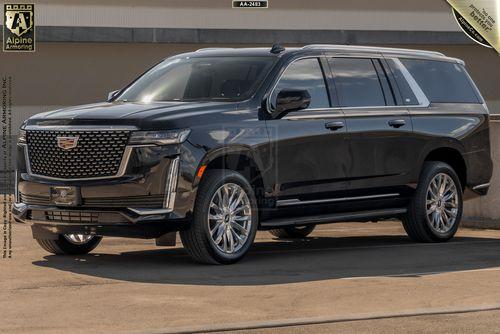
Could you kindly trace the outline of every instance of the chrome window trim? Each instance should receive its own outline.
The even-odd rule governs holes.
[[[350,107],[342,107],[341,109],[345,110],[358,109],[406,109],[409,107],[423,107],[427,108],[429,106],[419,105],[408,106],[404,105],[396,105],[394,106],[370,106]]]
[[[410,115],[409,111],[405,108],[399,108],[399,112],[393,111],[373,110],[375,111],[362,111],[358,112],[346,113],[345,116],[347,118],[368,117],[377,117],[398,116],[408,116]],[[352,109],[348,109],[351,110],[355,111],[358,109],[354,108]],[[383,109],[383,108],[378,107],[374,107],[374,108]]]
[[[329,114],[328,111],[333,111],[335,110],[327,109],[323,109],[313,110],[311,109],[306,112],[310,114],[303,113],[305,114],[300,114],[297,112],[293,112],[288,114],[280,119],[287,120],[310,119],[325,119],[340,118],[344,119],[345,117],[343,113],[333,113],[333,112]],[[314,113],[316,111],[319,113]]]
[[[298,199],[279,200],[275,203],[277,207],[281,207],[301,205],[308,204],[317,204],[334,202],[338,202],[354,200],[371,199],[391,197],[395,197],[401,195],[398,193],[391,193],[389,194],[372,195],[366,196],[347,197],[326,199],[312,200],[302,201]]]
[[[372,117],[397,116],[408,116],[409,112],[405,106],[388,106],[384,107],[351,107],[347,108],[337,107],[329,108],[313,109],[309,109],[300,114],[302,111],[293,112],[286,115],[282,118],[287,120],[304,119],[322,119],[341,118],[345,118],[368,117],[368,116]],[[357,110],[359,109],[378,109],[373,111],[367,111],[355,113],[334,113],[328,114],[329,111],[334,112],[334,111],[353,110]],[[379,109],[395,109],[391,110],[384,111]],[[318,112],[318,114],[314,114],[314,112]]]
[[[431,104],[428,99],[412,76],[397,57],[386,57],[383,55],[341,55],[336,55],[327,55],[305,56],[297,58],[290,62],[280,74],[278,78],[274,83],[273,86],[268,95],[266,106],[268,113],[272,113],[274,111],[271,107],[270,98],[286,70],[295,62],[304,59],[315,58],[319,60],[321,58],[363,58],[370,59],[374,58],[381,59],[393,60],[401,70],[405,79],[409,85],[419,102],[419,105],[405,105],[383,106],[370,106],[348,107],[337,107],[323,108],[305,109],[297,112],[321,112],[365,109],[396,109],[419,108],[429,108]],[[370,113],[353,115],[344,115],[346,116],[356,117],[367,116],[377,116],[374,112]],[[378,112],[382,115],[405,115],[408,113],[394,113],[389,111],[384,113]],[[282,119],[299,118],[308,118],[306,117],[289,117],[293,112],[287,115]],[[332,115],[332,117],[342,117],[343,115]],[[309,118],[315,118],[312,114]]]
[[[324,108],[306,109],[308,113],[309,112],[313,112],[316,111],[318,112],[343,110],[356,109],[406,109],[409,107],[417,107],[417,105],[413,106],[395,105],[397,106],[370,106],[350,107],[338,107]],[[303,112],[305,113],[306,111],[299,110],[295,112]]]
[[[485,109],[486,113],[486,114],[490,114],[489,109],[486,102],[485,102],[482,104],[484,109]]]
[[[413,77],[401,61],[397,58],[385,58],[394,62],[403,75],[408,84],[415,95],[419,103],[418,105],[403,105],[409,107],[416,107],[414,106],[426,107],[430,106],[430,102],[421,88]]]

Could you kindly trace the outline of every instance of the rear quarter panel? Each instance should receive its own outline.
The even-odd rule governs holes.
[[[467,186],[470,187],[489,182],[492,172],[492,164],[490,154],[489,117],[487,110],[483,104],[468,104],[434,103],[428,108],[409,108],[412,119],[416,141],[415,153],[419,155],[419,162],[420,168],[416,169],[413,179],[418,180],[418,175],[426,158],[433,150],[444,147],[457,150],[462,156],[465,162],[467,170]]]

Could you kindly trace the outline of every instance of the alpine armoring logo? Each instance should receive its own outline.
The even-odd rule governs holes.
[[[10,51],[19,52],[26,51],[30,52],[35,51],[35,34],[34,11],[34,4],[5,4],[4,7],[3,43],[3,51],[12,52]]]

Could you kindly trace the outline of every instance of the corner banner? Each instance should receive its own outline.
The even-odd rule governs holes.
[[[455,17],[458,23],[467,35],[481,45],[488,47],[492,47],[500,54],[500,30],[499,26],[500,22],[500,0],[446,0],[452,6]]]

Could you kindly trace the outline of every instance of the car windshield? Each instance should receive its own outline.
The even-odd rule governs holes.
[[[116,101],[146,102],[161,101],[240,101],[246,99],[252,95],[274,62],[275,58],[267,56],[241,57],[234,57],[180,57],[167,59],[154,67],[129,86],[117,97]]]

